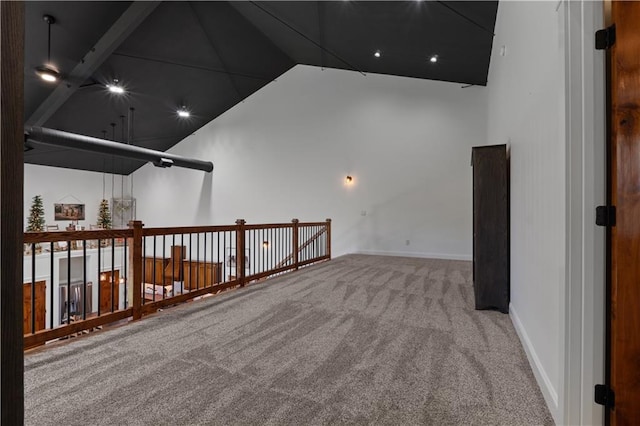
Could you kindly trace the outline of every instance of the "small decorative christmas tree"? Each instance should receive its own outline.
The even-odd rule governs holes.
[[[110,211],[107,199],[103,199],[100,204],[97,222],[98,225],[104,229],[111,229],[112,223]]]
[[[33,198],[32,204],[30,208],[30,214],[28,220],[27,232],[43,232],[45,227],[44,209],[42,199],[40,195],[35,195]]]

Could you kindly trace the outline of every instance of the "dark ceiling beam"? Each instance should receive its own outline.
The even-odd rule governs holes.
[[[104,62],[111,54],[144,20],[160,3],[159,1],[134,1],[131,5],[76,66],[53,91],[27,120],[25,126],[42,126],[66,101]]]
[[[436,1],[436,3],[449,10],[481,29],[492,36],[496,36],[495,35],[492,30],[490,30],[486,28],[480,24],[469,17],[460,12],[446,3],[442,1]]]
[[[155,58],[119,52],[114,52],[112,56],[119,56],[134,59],[159,63],[204,71],[224,74],[247,78],[264,81],[275,81],[272,77],[263,76],[254,74],[250,74],[232,71],[224,70],[208,67],[197,65],[183,63],[165,59]]]
[[[352,70],[358,72],[364,76],[367,75],[357,67],[353,65],[335,53],[325,47],[308,36],[285,21],[261,5],[254,1],[250,1],[250,3],[271,17],[296,33],[305,39],[321,49],[330,55],[334,57],[344,64]]]

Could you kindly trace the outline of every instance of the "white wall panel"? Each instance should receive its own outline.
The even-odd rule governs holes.
[[[295,217],[303,221],[333,219],[334,255],[361,252],[459,258],[469,259],[471,254],[471,179],[470,156],[472,146],[486,144],[486,88],[477,87],[463,88],[457,84],[370,74],[366,77],[354,72],[298,66],[173,147],[172,153],[213,161],[216,169],[210,174],[177,168],[160,169],[147,165],[135,173],[135,195],[138,200],[138,217],[148,225],[229,224],[242,217],[251,223],[287,221]],[[344,186],[347,173],[355,178],[352,186]]]
[[[566,206],[565,183],[565,139],[564,56],[561,12],[557,2],[501,2],[498,11],[488,85],[488,144],[508,143],[510,147],[511,167],[511,313],[539,383],[556,422],[561,423],[562,365],[563,361],[562,320],[564,315]]]

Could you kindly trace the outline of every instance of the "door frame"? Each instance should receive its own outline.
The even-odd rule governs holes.
[[[605,204],[606,198],[605,154],[606,150],[605,69],[605,53],[595,50],[594,33],[604,26],[604,0],[563,1],[564,53],[565,65],[566,197],[566,251],[565,288],[561,296],[565,312],[562,321],[561,388],[559,392],[559,424],[604,424],[604,408],[594,403],[593,392],[595,384],[604,383],[605,310],[605,229],[595,226],[595,206]]]

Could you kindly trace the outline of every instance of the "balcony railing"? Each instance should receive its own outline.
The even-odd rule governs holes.
[[[129,319],[137,320],[164,307],[260,280],[331,258],[331,221],[303,223],[295,219],[291,223],[273,224],[246,224],[244,220],[238,220],[235,225],[162,228],[145,228],[140,221],[130,222],[130,229],[24,233],[25,252],[23,277],[24,347],[28,348],[40,345],[48,341],[90,331],[108,324]]]

